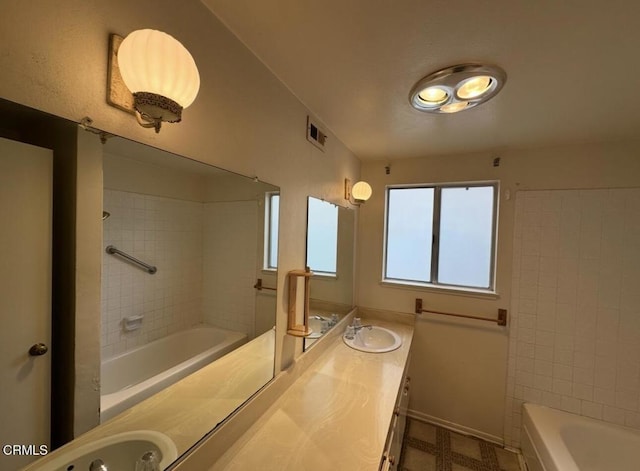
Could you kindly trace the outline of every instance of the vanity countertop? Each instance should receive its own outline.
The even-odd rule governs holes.
[[[152,430],[164,433],[175,443],[180,456],[239,406],[255,391],[268,382],[273,377],[273,353],[275,346],[275,333],[272,329],[196,372],[127,410],[107,422],[96,427],[60,448],[61,451],[68,451],[96,440],[119,433],[134,430]],[[40,466],[58,456],[60,452],[54,451],[27,466],[23,471],[36,471]]]
[[[403,343],[399,349],[386,353],[367,353],[354,350],[344,344],[341,336],[337,336],[324,354],[310,365],[302,375],[210,469],[210,471],[259,469],[264,470],[350,470],[378,470],[412,340],[413,327],[405,324],[365,319],[362,323],[369,323],[392,329],[402,337]]]

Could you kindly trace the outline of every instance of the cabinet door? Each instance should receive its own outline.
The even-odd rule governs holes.
[[[380,469],[383,471],[396,471],[399,455],[396,451],[397,445],[398,417],[394,414],[388,436],[382,463]]]
[[[394,471],[400,468],[399,466],[405,429],[410,391],[410,378],[408,375],[410,356],[406,364],[401,385],[397,397],[391,426],[387,438],[384,455],[380,467],[381,471]]]
[[[399,462],[402,449],[402,445],[406,426],[408,406],[410,393],[410,377],[406,376],[402,388],[399,394],[399,399],[397,409],[398,418],[397,429],[395,434],[397,445],[396,443],[397,450],[396,452],[397,462]]]

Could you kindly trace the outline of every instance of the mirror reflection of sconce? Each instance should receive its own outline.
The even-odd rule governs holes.
[[[345,199],[351,203],[355,205],[359,205],[367,201],[371,197],[372,193],[372,188],[367,182],[363,181],[359,181],[352,186],[351,185],[351,181],[349,179],[345,179]]]
[[[135,114],[139,124],[144,127],[154,128],[157,134],[163,122],[180,122],[183,109],[192,104],[198,93],[200,85],[199,73],[193,57],[181,43],[166,33],[149,29],[132,31],[125,39],[113,34],[110,39],[108,103],[125,111]]]

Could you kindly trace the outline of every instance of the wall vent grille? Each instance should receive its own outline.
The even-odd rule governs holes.
[[[323,151],[324,151],[325,144],[327,139],[327,135],[325,131],[309,116],[307,116],[307,139],[318,148]]]

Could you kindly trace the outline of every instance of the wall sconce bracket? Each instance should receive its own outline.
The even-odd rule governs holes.
[[[120,71],[117,59],[117,53],[120,45],[124,38],[116,34],[111,34],[109,40],[109,53],[108,76],[107,99],[108,104],[128,113],[135,115],[134,101],[134,97],[123,81]]]

